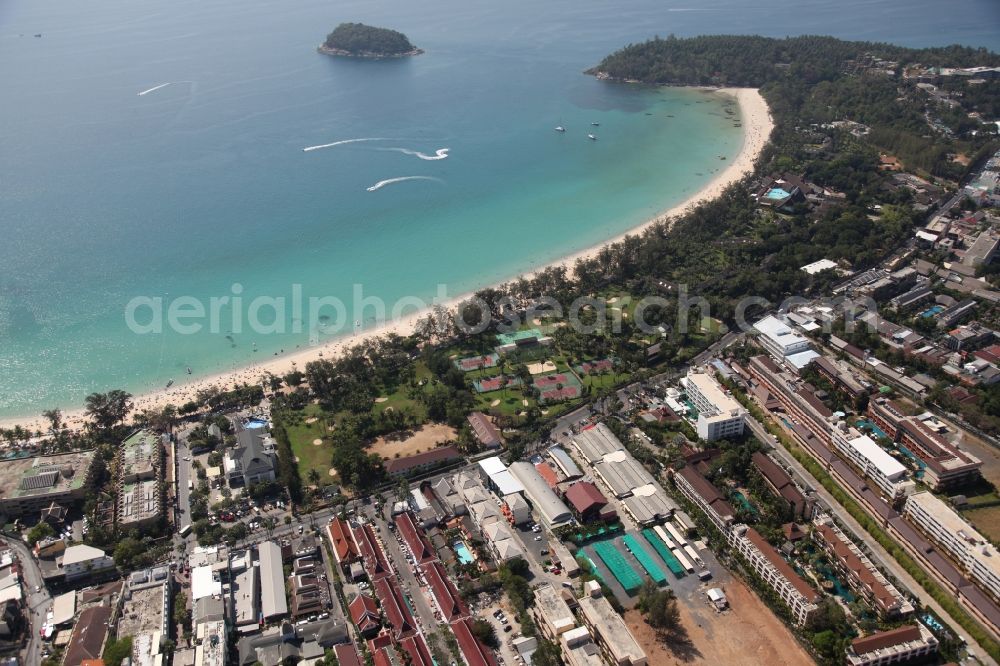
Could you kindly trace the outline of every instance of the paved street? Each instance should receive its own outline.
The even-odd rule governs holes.
[[[0,538],[16,552],[22,565],[24,580],[23,588],[30,621],[29,639],[24,651],[24,664],[37,664],[41,662],[41,649],[42,643],[39,633],[45,621],[47,612],[51,607],[52,600],[43,582],[41,572],[35,560],[27,546],[21,541],[4,537]],[[35,592],[36,587],[40,587],[40,592]]]
[[[193,479],[190,461],[184,458],[190,458],[190,452],[186,440],[179,436],[177,442],[176,476],[177,480],[177,525],[179,530],[191,524],[189,504],[190,499],[189,480]]]
[[[382,515],[376,515],[375,507],[366,507],[363,513],[369,521],[377,530],[387,555],[392,561],[393,566],[397,572],[404,591],[410,596],[419,621],[424,629],[430,631],[437,627],[438,621],[435,617],[434,609],[425,594],[425,589],[417,579],[410,564],[406,561],[406,555],[399,543],[394,533],[389,531],[387,526],[388,514],[391,505],[388,503],[383,509]]]

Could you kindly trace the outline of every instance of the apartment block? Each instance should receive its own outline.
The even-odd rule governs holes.
[[[685,379],[684,383],[688,396],[694,404],[698,412],[696,427],[699,438],[710,441],[743,435],[745,410],[710,374],[700,371],[691,371]]]
[[[943,501],[928,492],[922,492],[909,496],[904,507],[904,516],[938,545],[969,574],[970,579],[994,599],[1000,601],[1000,556],[995,547]]]
[[[816,610],[820,595],[807,584],[769,543],[753,528],[742,524],[734,527],[730,539],[732,545],[747,561],[751,567],[762,580],[774,590],[791,611],[794,622],[797,626],[803,626],[811,614]]]
[[[840,454],[844,458],[877,486],[885,497],[893,502],[915,492],[915,483],[907,478],[908,472],[905,466],[880,447],[875,441],[842,421],[832,431],[832,444]]]
[[[826,514],[816,517],[813,538],[824,550],[854,592],[868,601],[883,618],[906,616],[914,612],[914,607],[909,601],[895,586],[891,584],[854,542]]]

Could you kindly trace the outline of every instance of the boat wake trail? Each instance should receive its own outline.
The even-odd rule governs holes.
[[[415,156],[422,160],[429,161],[436,161],[445,159],[449,157],[450,148],[443,148],[436,150],[432,156],[421,152],[399,147],[394,147],[392,148],[381,148],[378,150],[398,152],[408,155]]]
[[[171,85],[171,82],[167,82],[137,93],[138,96],[144,96],[148,94]]]
[[[372,192],[376,191],[388,185],[401,182],[415,180],[425,180],[443,183],[442,179],[426,176],[407,176],[403,177],[400,177],[382,180],[367,188],[367,191]]]
[[[376,137],[367,137],[365,138],[360,138],[341,140],[326,144],[311,146],[303,148],[303,152],[307,152],[349,144],[356,143],[374,141],[381,141],[392,140],[388,138]]]

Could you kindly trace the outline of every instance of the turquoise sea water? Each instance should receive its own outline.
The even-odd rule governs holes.
[[[607,52],[658,33],[756,32],[777,35],[819,32],[921,45],[955,41],[997,48],[995,3],[963,0],[959,10],[932,21],[929,1],[888,23],[898,3],[876,0],[843,3],[763,4],[632,1],[481,4],[442,0],[423,2],[269,2],[262,0],[163,3],[105,0],[83,3],[10,0],[0,5],[0,243],[0,417],[31,413],[53,406],[76,408],[88,392],[120,387],[139,392],[185,378],[241,366],[308,343],[308,334],[255,335],[223,321],[217,333],[136,335],[124,325],[125,305],[137,295],[164,299],[273,296],[335,296],[351,304],[354,285],[389,302],[408,295],[429,299],[443,283],[451,295],[491,283],[616,235],[701,188],[738,148],[742,139],[714,97],[691,91],[647,89],[603,83],[580,74]],[[333,26],[348,19],[401,29],[427,54],[403,61],[362,62],[322,57],[313,50]],[[305,147],[358,138],[384,138],[304,152]],[[398,149],[431,155],[449,147],[447,159],[427,161]],[[379,181],[410,176],[427,178],[392,183],[368,192]],[[295,314],[286,310],[283,321],[290,330]]]

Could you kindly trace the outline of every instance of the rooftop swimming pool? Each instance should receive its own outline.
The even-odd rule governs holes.
[[[475,561],[475,559],[465,542],[461,541],[458,541],[451,545],[456,554],[457,558],[461,564],[469,564]]]

